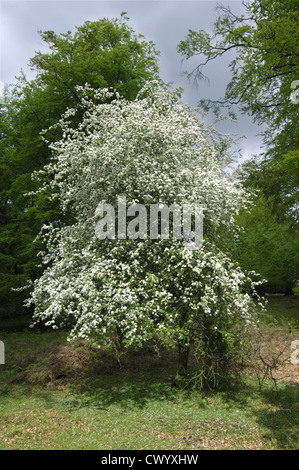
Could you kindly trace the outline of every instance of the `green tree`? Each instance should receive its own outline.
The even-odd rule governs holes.
[[[298,223],[299,193],[299,150],[294,150],[273,159],[260,157],[257,157],[245,162],[237,169],[236,174],[245,187],[261,191],[264,196],[271,201],[269,207],[279,222],[288,221],[290,225],[295,227]]]
[[[133,100],[142,86],[148,79],[158,79],[158,54],[153,43],[145,41],[141,35],[137,35],[127,23],[128,19],[123,14],[120,19],[110,20],[104,18],[93,22],[88,21],[74,31],[56,35],[52,30],[39,33],[49,52],[45,53],[39,52],[30,60],[30,65],[36,73],[35,79],[28,81],[22,72],[6,103],[0,107],[1,132],[0,137],[1,156],[0,165],[1,170],[0,211],[0,250],[1,254],[0,283],[0,315],[7,315],[22,312],[22,302],[26,294],[12,292],[10,287],[19,287],[25,281],[36,277],[40,272],[36,265],[36,256],[41,246],[32,243],[44,223],[54,220],[57,225],[65,222],[55,201],[48,200],[49,194],[39,193],[34,197],[31,193],[42,183],[32,180],[32,174],[48,163],[50,155],[48,147],[42,139],[41,132],[57,123],[68,107],[80,108],[81,98],[75,87],[87,83],[93,88],[112,87],[128,99]],[[59,129],[53,127],[50,139],[54,141],[62,137]],[[74,129],[80,120],[80,112],[72,122]]]
[[[251,210],[246,212],[242,211],[237,219],[239,224],[243,227],[239,242],[235,247],[235,255],[243,269],[246,271],[255,271],[259,273],[266,282],[260,287],[262,293],[284,292],[287,295],[291,294],[299,278],[299,270],[298,227],[294,228],[289,220],[279,221],[273,210],[274,203],[272,197],[267,198],[261,193],[257,197],[254,205]]]
[[[75,132],[68,122],[70,111],[61,123],[64,138],[50,145],[53,152],[53,160],[46,170],[55,176],[49,183],[59,188],[59,200],[62,211],[72,210],[75,218],[62,228],[49,223],[41,233],[46,245],[42,258],[46,268],[35,282],[30,302],[35,308],[34,319],[54,328],[70,325],[69,338],[85,340],[112,347],[117,337],[122,345],[139,347],[146,341],[157,337],[176,344],[178,349],[178,378],[186,375],[190,345],[196,343],[198,350],[204,351],[204,376],[210,382],[211,368],[219,367],[212,376],[225,373],[231,351],[239,346],[245,326],[254,320],[253,302],[247,292],[254,284],[222,250],[221,238],[223,227],[235,234],[234,215],[248,204],[248,195],[221,167],[218,148],[211,144],[212,131],[203,128],[193,112],[179,100],[176,93],[162,90],[156,84],[148,83],[134,102],[118,98],[109,103],[96,104],[88,99],[81,124]],[[152,225],[147,216],[153,204],[162,204],[182,206],[198,204],[206,207],[203,231],[205,240],[194,248],[186,230],[185,216],[182,230],[173,238],[171,230],[152,235]],[[118,196],[126,196],[126,218],[119,218]],[[108,98],[114,94],[100,89],[98,98]],[[110,224],[107,231],[103,231],[103,221]],[[105,210],[112,217],[107,221]],[[195,224],[194,232],[200,228]]]
[[[268,132],[265,136],[266,142],[272,146],[276,145],[273,137],[281,135],[284,130],[290,141],[290,147],[284,146],[284,152],[298,147],[298,107],[291,101],[292,84],[299,76],[299,8],[297,0],[250,0],[243,1],[244,13],[240,15],[235,14],[230,7],[219,6],[220,14],[215,22],[212,34],[202,31],[189,30],[185,40],[181,41],[177,50],[187,59],[197,55],[203,59],[187,76],[200,79],[204,77],[203,68],[206,64],[228,53],[234,52],[234,58],[229,65],[232,75],[231,79],[226,88],[225,96],[217,101],[205,100],[205,104],[213,107],[218,110],[223,106],[232,111],[235,106],[244,113],[252,115],[256,122],[268,125]]]
[[[232,74],[231,79],[227,85],[224,97],[217,100],[203,100],[202,104],[208,109],[213,109],[217,115],[225,110],[235,116],[237,111],[251,115],[256,123],[265,125],[266,129],[262,134],[266,150],[259,160],[255,156],[241,167],[239,175],[245,186],[260,190],[263,201],[265,196],[271,215],[277,236],[273,238],[283,240],[279,235],[287,232],[292,241],[276,260],[281,273],[289,264],[286,260],[287,254],[296,246],[299,252],[298,227],[298,201],[299,179],[298,153],[299,145],[299,106],[297,97],[298,91],[299,65],[299,6],[297,0],[250,0],[241,2],[244,7],[243,14],[237,15],[230,7],[218,6],[220,14],[214,24],[213,33],[190,30],[186,37],[178,46],[178,51],[187,59],[198,56],[199,64],[188,73],[188,77],[203,78],[203,68],[211,61],[216,60],[226,54],[235,53],[229,65]],[[260,233],[261,238],[258,243],[258,234],[254,234],[255,246],[250,242],[252,249],[262,248],[265,234],[269,228],[265,222]],[[254,252],[251,258],[256,260],[256,267],[265,272],[261,263],[269,264],[266,253],[261,257],[262,261],[258,261]],[[298,280],[294,279],[294,271],[290,267],[288,283],[293,286]],[[253,228],[251,219],[246,216],[243,220],[250,232]],[[266,269],[273,286],[273,273],[278,271],[274,269],[272,274]],[[282,285],[278,275],[277,285]],[[273,252],[278,252],[273,244]]]

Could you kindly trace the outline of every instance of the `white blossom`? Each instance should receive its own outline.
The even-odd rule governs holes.
[[[53,175],[50,186],[58,189],[61,211],[72,213],[73,223],[60,228],[51,225],[44,227],[40,235],[46,244],[42,256],[45,269],[42,275],[36,282],[28,304],[34,304],[34,319],[54,327],[71,325],[70,340],[78,338],[88,339],[100,345],[109,344],[116,330],[121,330],[125,343],[138,345],[158,332],[172,338],[179,331],[183,309],[187,316],[186,326],[190,336],[195,323],[205,316],[212,319],[215,330],[232,323],[236,319],[251,321],[252,301],[243,288],[246,284],[253,288],[251,281],[218,247],[223,228],[235,235],[234,215],[250,203],[250,198],[224,171],[217,155],[217,148],[210,143],[211,134],[204,129],[194,113],[179,100],[174,92],[160,90],[156,84],[148,83],[134,102],[130,102],[106,90],[95,91],[95,101],[87,99],[88,87],[79,89],[84,96],[85,115],[77,129],[70,128],[68,117],[74,115],[77,110],[70,109],[59,122],[64,137],[58,142],[52,143],[53,160],[43,171]],[[126,194],[128,204],[135,202],[146,204],[175,202],[179,204],[198,202],[206,207],[204,225],[205,242],[199,251],[187,250],[179,240],[98,240],[95,234],[95,210],[101,200],[114,205],[121,194]]]

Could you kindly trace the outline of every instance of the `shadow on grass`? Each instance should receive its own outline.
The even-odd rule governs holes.
[[[224,401],[234,410],[236,405],[247,410],[250,415],[254,418],[259,428],[263,430],[263,434],[267,441],[273,442],[278,449],[299,449],[299,385],[295,384],[281,383],[278,389],[275,389],[274,385],[269,383],[267,388],[259,389],[253,381],[242,388],[240,384],[226,391],[222,396]]]
[[[277,391],[272,390],[264,391],[263,394],[264,401],[268,406],[265,408],[256,409],[254,412],[258,423],[264,427],[267,437],[277,442],[280,449],[299,449],[299,388],[298,384],[286,384]]]
[[[124,357],[122,369],[115,359],[106,354],[87,349],[83,343],[74,349],[69,347],[61,336],[56,335],[40,334],[27,333],[17,337],[13,335],[7,336],[7,363],[4,367],[0,381],[6,386],[2,389],[3,399],[10,394],[10,388],[19,387],[19,400],[26,396],[36,398],[48,408],[60,406],[71,412],[87,409],[96,412],[101,410],[108,411],[111,407],[119,411],[142,410],[152,403],[188,406],[205,402],[200,391],[178,389],[173,386],[176,364],[176,351],[161,351],[161,356],[157,356],[150,347]],[[217,413],[217,406],[224,406],[233,414],[242,409],[256,424],[257,429],[261,430],[267,442],[273,441],[278,449],[298,449],[299,409],[299,385],[282,384],[277,391],[264,389],[260,391],[255,381],[229,381],[225,390],[210,392],[204,406]],[[14,371],[17,366],[22,370]]]
[[[135,408],[143,409],[149,402],[176,401],[180,392],[172,386],[172,376],[162,378],[147,374],[136,375],[118,374],[117,377],[110,376],[95,378],[90,382],[71,384],[70,390],[73,397],[65,403],[70,410],[86,407],[107,410],[111,407],[118,407],[123,410],[127,410]]]
[[[179,390],[172,386],[171,376],[163,378],[150,375],[124,375],[116,377],[101,377],[87,383],[72,384],[69,395],[63,400],[63,405],[68,411],[73,412],[86,408],[90,411],[108,411],[112,409],[125,412],[137,409],[141,410],[155,402],[163,406],[163,402],[173,403],[174,407],[179,403],[184,407],[195,403],[199,404],[202,397],[199,392],[183,390]],[[278,449],[299,449],[299,405],[298,401],[299,395],[299,389],[297,385],[283,385],[279,391],[270,390],[258,391],[254,384],[243,386],[239,383],[224,392],[215,392],[210,394],[205,407],[215,408],[216,415],[218,406],[225,404],[237,418],[237,410],[244,410],[250,421],[254,420],[266,443],[272,444]]]

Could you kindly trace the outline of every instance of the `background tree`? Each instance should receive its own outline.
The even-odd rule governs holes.
[[[13,87],[7,103],[0,108],[1,133],[0,138],[1,155],[0,166],[1,170],[0,213],[0,250],[1,254],[0,273],[0,316],[23,313],[23,298],[29,294],[12,292],[11,287],[19,287],[27,280],[35,277],[41,273],[36,264],[36,255],[41,247],[32,243],[44,222],[54,221],[58,225],[63,224],[67,215],[63,217],[55,201],[50,202],[43,192],[34,196],[30,193],[37,188],[38,183],[30,178],[33,172],[43,167],[49,161],[50,151],[41,138],[41,132],[55,124],[68,107],[78,107],[82,100],[75,87],[87,83],[93,88],[112,87],[128,99],[134,99],[138,91],[147,80],[153,78],[158,79],[158,54],[153,43],[145,41],[141,35],[137,35],[127,24],[127,19],[123,14],[120,19],[111,20],[103,19],[92,22],[88,21],[74,31],[59,35],[51,31],[40,32],[41,37],[48,49],[46,53],[38,52],[30,61],[30,66],[36,73],[35,79],[28,81],[23,73],[19,78],[17,84]],[[51,141],[58,140],[62,136],[59,128],[52,128]],[[80,120],[79,114],[71,121],[74,129]]]
[[[232,78],[226,88],[225,96],[217,101],[205,100],[206,105],[217,107],[226,107],[229,111],[233,111],[232,106],[237,106],[238,110],[251,115],[258,123],[267,123],[276,134],[281,134],[282,130],[289,125],[287,134],[290,138],[290,130],[293,129],[292,138],[299,139],[296,130],[298,118],[298,107],[294,106],[290,98],[292,90],[292,82],[298,78],[299,72],[299,35],[298,31],[299,17],[298,1],[294,0],[251,0],[242,2],[245,14],[237,15],[229,7],[219,6],[220,15],[214,24],[214,29],[212,34],[202,31],[189,30],[185,40],[181,41],[177,50],[187,59],[194,56],[202,56],[204,60],[197,65],[195,69],[188,73],[189,78],[193,77],[200,79],[204,77],[202,70],[205,65],[229,52],[234,52],[235,58],[230,62],[229,67],[232,73]],[[269,138],[269,143],[273,143],[273,133]],[[295,142],[291,142],[292,147],[284,150],[292,150]]]
[[[281,223],[280,232],[284,232],[286,225],[289,226],[291,245],[295,243],[299,251],[298,228],[298,189],[299,168],[298,164],[299,106],[291,96],[299,76],[299,9],[297,0],[254,0],[242,2],[245,13],[236,15],[230,7],[218,6],[220,14],[214,24],[213,34],[202,31],[197,32],[190,30],[185,39],[178,45],[178,51],[187,59],[193,56],[198,56],[204,58],[187,76],[203,79],[203,67],[208,63],[230,52],[234,52],[234,57],[229,66],[232,73],[231,81],[227,84],[225,96],[216,101],[204,100],[203,104],[208,108],[213,108],[216,114],[225,109],[234,114],[236,110],[251,115],[256,123],[267,125],[263,137],[266,150],[259,161],[255,156],[240,169],[240,176],[245,186],[258,189],[262,192],[260,204],[264,204],[263,197],[269,198],[268,205],[276,224]],[[284,255],[290,250],[285,250],[277,260],[282,270],[288,263]],[[294,286],[298,280],[290,268],[287,286]],[[268,229],[266,223],[262,233]],[[246,216],[242,221],[248,223]],[[277,278],[277,285],[282,283]],[[252,260],[256,256],[252,252]],[[293,291],[288,287],[287,292]],[[299,270],[298,264],[295,272]]]

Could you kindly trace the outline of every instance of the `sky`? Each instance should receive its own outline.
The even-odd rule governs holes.
[[[68,30],[75,31],[76,26],[81,26],[86,20],[95,21],[100,18],[119,18],[123,10],[130,19],[129,24],[136,32],[143,34],[145,40],[154,42],[160,54],[160,76],[166,82],[172,82],[174,88],[182,87],[184,91],[182,97],[184,103],[196,108],[201,98],[218,99],[224,95],[226,85],[230,79],[229,62],[233,57],[225,57],[210,64],[204,72],[210,81],[200,81],[196,87],[193,82],[189,82],[182,71],[192,69],[196,63],[196,59],[184,62],[176,50],[179,42],[184,39],[189,29],[211,31],[218,13],[215,9],[218,4],[230,5],[234,12],[241,12],[243,7],[240,0],[216,2],[212,0],[174,0],[168,1],[152,0],[124,1],[72,0],[0,0],[0,84],[10,84],[16,81],[15,77],[23,70],[28,79],[34,78],[34,74],[28,66],[29,59],[34,56],[36,51],[46,52],[47,48],[40,38],[39,31],[52,30],[59,34]],[[236,123],[225,121],[214,126],[223,133],[233,134],[237,137],[246,136],[239,141],[238,146],[242,149],[240,161],[262,152],[260,135],[261,128],[254,124],[249,116],[239,115]],[[210,120],[206,119],[206,125],[210,124]]]

